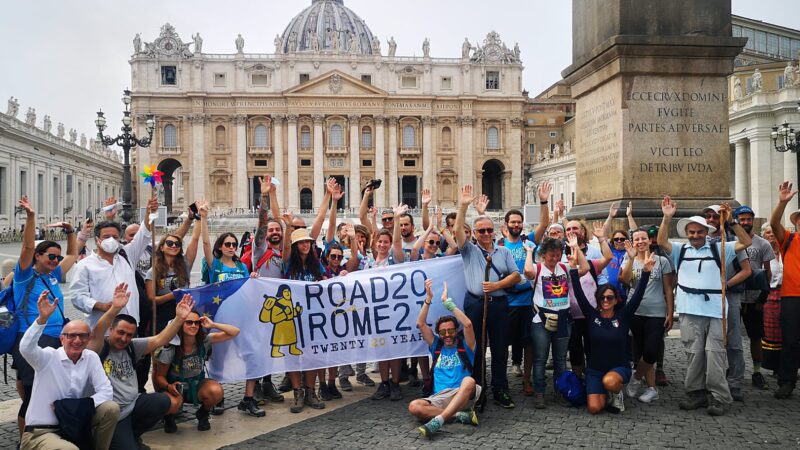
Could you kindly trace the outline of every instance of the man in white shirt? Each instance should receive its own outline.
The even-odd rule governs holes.
[[[49,318],[57,308],[58,299],[50,303],[46,290],[40,296],[37,302],[39,314],[36,320],[25,333],[20,343],[20,352],[36,372],[31,399],[25,418],[26,425],[21,442],[21,449],[79,449],[74,444],[61,438],[59,434],[59,424],[52,405],[57,400],[82,398],[87,391],[94,391],[95,414],[92,419],[94,449],[108,449],[115,429],[120,410],[118,405],[113,401],[113,390],[96,353],[85,349],[91,336],[88,324],[80,320],[72,321],[65,325],[60,338],[62,347],[58,349],[38,347],[37,343]]]
[[[89,325],[93,328],[99,319],[110,307],[115,288],[122,282],[130,286],[131,298],[126,307],[120,313],[127,314],[140,321],[139,308],[139,294],[136,288],[135,266],[151,240],[150,225],[146,217],[132,241],[123,247],[120,243],[121,229],[119,223],[108,221],[100,222],[95,227],[96,252],[86,257],[77,264],[74,277],[70,287],[73,305],[79,310],[89,315]],[[158,210],[158,200],[152,197],[148,203],[148,210],[152,213]],[[124,248],[128,260],[119,254],[119,248]]]

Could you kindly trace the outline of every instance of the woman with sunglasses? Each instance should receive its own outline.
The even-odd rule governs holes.
[[[581,251],[572,251],[569,257],[571,283],[579,305],[588,322],[588,336],[591,343],[592,352],[588,356],[585,378],[587,394],[587,409],[592,414],[597,414],[606,409],[615,413],[624,411],[623,386],[631,378],[631,357],[628,345],[628,334],[634,315],[642,300],[652,270],[656,262],[655,256],[648,251],[645,255],[641,277],[629,301],[622,307],[618,290],[613,285],[605,284],[598,287],[595,294],[597,307],[593,306],[587,298],[582,287],[578,267],[585,267],[589,264]],[[607,396],[612,400],[607,408]]]
[[[246,266],[241,261],[237,255],[238,241],[234,233],[226,232],[220,235],[216,240],[212,248],[210,243],[207,218],[208,212],[208,204],[206,201],[200,209],[203,246],[206,267],[208,270],[208,283],[214,283],[231,280],[245,278],[249,276],[249,272]]]
[[[633,353],[636,370],[626,388],[625,394],[630,397],[638,397],[639,401],[646,403],[659,399],[656,384],[655,365],[661,348],[664,344],[664,333],[672,328],[672,320],[674,309],[674,298],[670,279],[667,275],[673,272],[672,266],[666,257],[654,254],[656,263],[652,270],[640,305],[636,311],[631,323],[631,329],[633,337]],[[627,254],[619,280],[632,287],[638,283],[647,261],[650,248],[650,241],[647,227],[642,227],[633,232],[633,245],[626,243]],[[641,393],[643,379],[648,387]]]
[[[13,273],[14,301],[20,311],[24,310],[25,314],[18,316],[19,325],[17,337],[12,349],[13,361],[12,368],[17,370],[17,389],[22,395],[23,402],[18,413],[18,420],[21,434],[24,428],[24,418],[31,397],[34,377],[34,370],[19,352],[19,344],[24,333],[36,319],[38,314],[37,301],[42,292],[48,292],[51,300],[58,299],[59,307],[49,318],[39,343],[40,347],[59,348],[61,331],[66,322],[63,312],[64,296],[58,283],[64,282],[66,275],[77,261],[78,253],[89,238],[91,230],[90,220],[80,233],[80,239],[77,238],[73,228],[70,224],[64,222],[50,226],[62,227],[68,239],[67,256],[62,256],[61,246],[53,241],[42,241],[35,244],[36,214],[28,198],[24,196],[18,202],[19,206],[26,214],[21,253]]]
[[[148,298],[156,305],[156,329],[159,333],[175,315],[176,300],[173,294],[173,290],[189,288],[190,284],[190,273],[197,253],[201,230],[201,225],[197,224],[194,229],[190,243],[184,254],[182,239],[174,234],[169,234],[162,238],[153,253],[153,267],[147,271],[145,278]],[[153,279],[154,267],[158,277],[157,281]]]
[[[198,421],[198,431],[206,431],[210,429],[209,414],[213,407],[223,400],[224,392],[220,383],[205,376],[205,361],[210,355],[212,345],[227,341],[237,336],[241,330],[231,325],[216,323],[209,317],[201,316],[193,310],[187,317],[176,337],[166,346],[161,349],[156,356],[155,372],[153,382],[157,391],[168,393],[172,403],[164,422],[164,432],[174,434],[177,430],[175,417],[185,400],[200,405],[195,415]],[[208,332],[216,328],[219,332]]]
[[[425,260],[437,257],[455,255],[458,246],[450,233],[443,235],[436,231],[434,221],[430,221],[428,228],[420,236],[413,245],[411,255],[411,260],[415,261],[420,259]],[[447,243],[447,250],[443,253],[439,250],[444,241]],[[441,217],[441,209],[437,213],[439,220]]]

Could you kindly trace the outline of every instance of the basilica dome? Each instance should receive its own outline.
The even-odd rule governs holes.
[[[373,55],[374,36],[363,20],[351,10],[345,6],[343,0],[312,0],[312,4],[292,19],[280,38],[280,42],[276,37],[276,46],[280,49],[280,53],[308,52],[354,53],[368,55]],[[355,44],[351,42],[355,39]]]

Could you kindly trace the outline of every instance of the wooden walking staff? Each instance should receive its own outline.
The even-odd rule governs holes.
[[[490,296],[488,292],[484,292],[483,310],[481,336],[481,353],[482,357],[481,366],[481,379],[482,387],[486,387],[486,360],[487,338],[487,326],[488,304],[490,300]],[[484,273],[484,282],[489,282],[490,270],[492,263],[492,259],[491,255],[487,255]],[[485,407],[486,401],[486,389],[481,390],[480,409],[481,413]]]
[[[155,164],[151,166],[144,165],[144,171],[139,174],[144,178],[144,184],[151,184],[151,198],[156,198],[156,186],[162,184],[162,177],[164,173],[158,170]],[[154,280],[156,296],[158,292],[159,281],[154,262],[154,257],[156,249],[155,217],[151,222],[149,208],[147,211],[147,219],[150,223],[151,239],[151,261],[152,279]],[[152,322],[151,327],[153,336],[157,335],[156,324],[156,305],[153,300],[152,308]]]
[[[720,237],[721,241],[720,250],[720,260],[721,258],[720,271],[721,284],[722,322],[723,342],[726,347],[727,345],[727,332],[726,301],[726,289],[727,285],[726,274],[726,258],[725,253],[726,233],[725,226],[727,219],[725,216],[728,212],[727,209],[722,209],[720,219]]]

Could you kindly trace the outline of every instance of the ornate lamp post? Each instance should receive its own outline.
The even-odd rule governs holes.
[[[800,159],[800,131],[796,131],[789,126],[788,122],[784,122],[780,127],[776,126],[772,128],[771,137],[775,150],[782,153],[789,151],[798,155],[798,159]],[[800,114],[800,103],[799,101],[797,110]],[[798,164],[798,169],[800,169],[800,164]],[[794,201],[800,201],[799,199]]]
[[[149,147],[152,141],[152,137],[155,127],[155,121],[153,115],[147,115],[146,126],[147,136],[141,139],[137,138],[131,126],[131,113],[129,109],[131,102],[131,94],[130,90],[126,89],[122,98],[125,108],[122,120],[123,125],[121,134],[115,137],[104,136],[103,132],[106,127],[106,120],[102,111],[97,111],[97,118],[95,122],[98,130],[97,139],[105,145],[108,146],[115,144],[122,147],[124,155],[123,167],[122,218],[126,225],[130,222],[133,217],[131,202],[131,196],[132,186],[130,166],[130,151],[138,146],[144,148]]]

